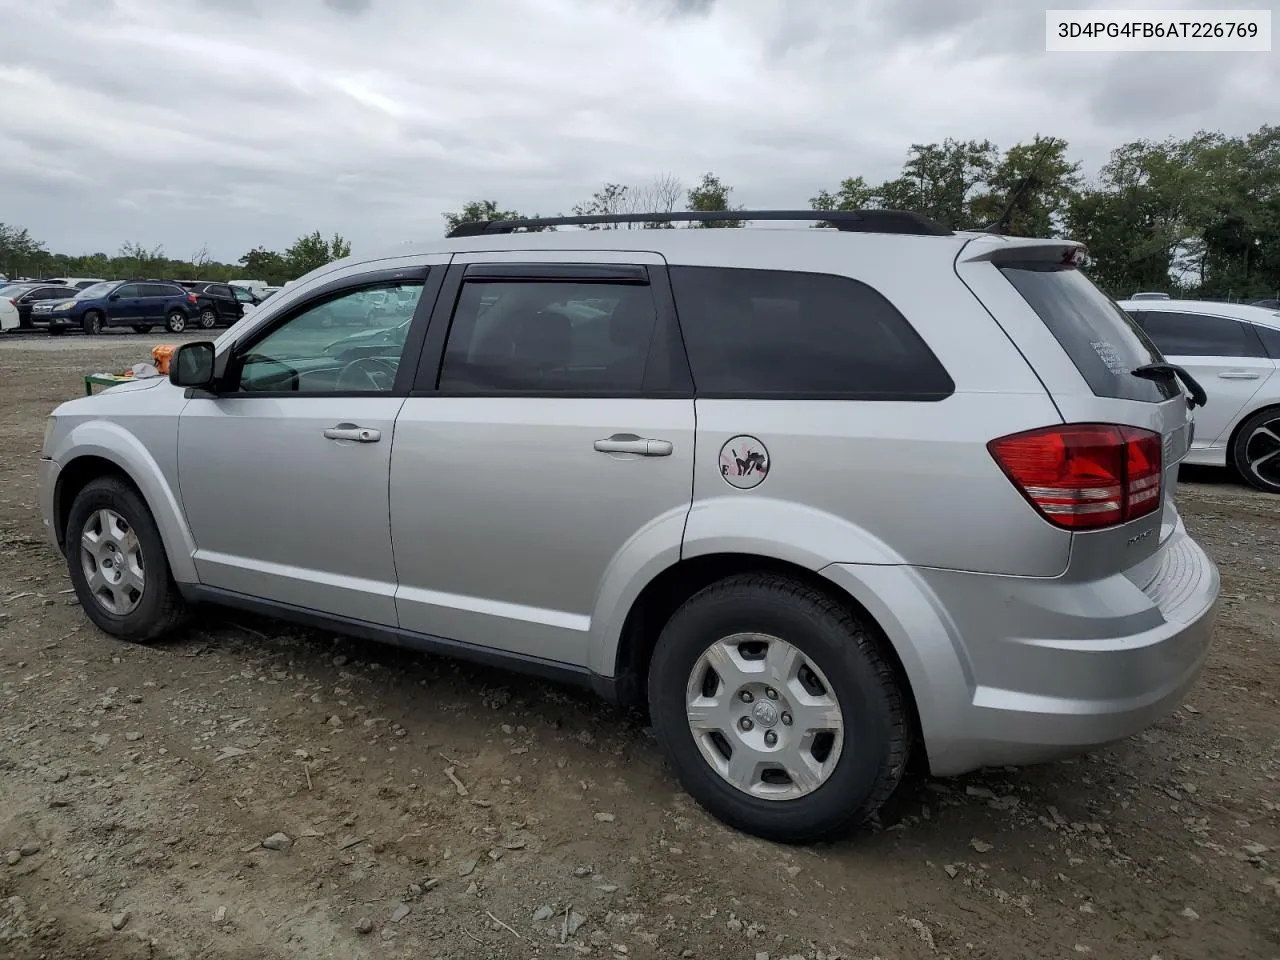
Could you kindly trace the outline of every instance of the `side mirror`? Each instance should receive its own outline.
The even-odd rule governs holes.
[[[172,384],[181,387],[201,389],[211,389],[214,382],[214,364],[215,356],[213,341],[195,341],[180,345],[170,359],[169,377]]]
[[[115,301],[119,300],[119,294],[112,293],[114,294],[109,295],[108,298],[109,301]]]

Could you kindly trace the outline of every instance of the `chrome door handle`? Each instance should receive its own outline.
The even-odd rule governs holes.
[[[633,434],[615,434],[607,438],[596,440],[593,445],[596,452],[609,453],[624,453],[650,457],[669,456],[674,450],[671,442],[663,440],[642,438]]]
[[[1220,373],[1216,376],[1223,379],[1233,379],[1246,380],[1259,379],[1260,375],[1258,372],[1244,371],[1225,371]]]
[[[326,428],[323,433],[325,438],[333,440],[340,440],[367,443],[379,442],[381,434],[379,430],[372,428],[367,428],[348,423],[342,423],[332,427]]]

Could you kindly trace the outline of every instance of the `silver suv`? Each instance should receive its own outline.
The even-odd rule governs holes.
[[[764,837],[799,843],[840,832],[867,819],[895,788],[914,749],[936,776],[1053,758],[1125,737],[1170,712],[1198,676],[1207,656],[1220,579],[1213,563],[1187,533],[1173,502],[1178,466],[1192,440],[1191,400],[1204,395],[1082,271],[1078,243],[952,232],[906,212],[659,214],[658,220],[825,220],[825,228],[518,231],[518,227],[638,221],[643,217],[465,224],[444,240],[377,258],[340,260],[303,277],[216,340],[178,348],[168,378],[140,380],[58,406],[48,425],[39,472],[40,506],[87,616],[106,633],[143,643],[165,637],[194,602],[229,605],[335,630],[582,682],[622,705],[646,710],[678,778],[691,795],[724,821]],[[395,309],[363,309],[372,290]]]

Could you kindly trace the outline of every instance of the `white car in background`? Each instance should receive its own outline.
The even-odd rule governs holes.
[[[1190,300],[1129,300],[1118,304],[1138,322],[1170,363],[1184,368],[1201,384],[1209,399],[1204,407],[1195,411],[1194,439],[1184,463],[1236,469],[1251,486],[1280,495],[1280,373],[1280,311],[1250,305]]]
[[[10,298],[0,295],[0,333],[18,329],[20,325],[20,316],[17,306]]]

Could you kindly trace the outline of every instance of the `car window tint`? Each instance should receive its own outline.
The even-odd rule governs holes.
[[[1266,357],[1261,341],[1251,326],[1227,317],[1167,311],[1145,310],[1143,327],[1165,356],[1246,357]]]
[[[204,293],[210,296],[225,298],[231,298],[231,293],[230,288],[224,285],[211,284],[204,288]]]
[[[568,281],[469,281],[463,285],[451,324],[439,381],[440,391],[454,393],[640,394],[657,317],[648,285]]]
[[[308,304],[245,351],[240,363],[239,390],[249,392],[331,393],[336,392],[387,392],[392,389],[410,323],[392,323],[368,310],[368,289],[361,288]],[[410,318],[423,290],[422,281],[378,285],[410,304],[408,311]]]
[[[1260,339],[1268,356],[1272,359],[1280,360],[1280,329],[1254,324],[1253,329]]]
[[[136,298],[142,296],[140,284],[124,284],[117,288],[112,292],[122,298]]]
[[[177,288],[161,284],[142,284],[140,296],[147,298],[166,298],[183,295],[185,292],[181,291]]]
[[[248,291],[243,288],[237,287],[230,287],[229,289],[236,299],[242,302],[252,302],[252,296]]]
[[[1132,375],[1132,370],[1160,360],[1159,351],[1132,317],[1098,289],[1080,269],[1062,264],[1032,261],[1002,264],[999,269],[1041,320],[1084,379],[1095,396],[1152,403],[1163,402],[1178,395],[1179,387],[1170,379],[1153,380]]]
[[[938,400],[953,393],[955,383],[903,315],[881,293],[851,278],[816,273],[728,268],[676,266],[669,271],[696,392],[701,396],[732,396],[791,398],[821,397],[878,400]]]

